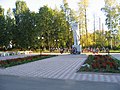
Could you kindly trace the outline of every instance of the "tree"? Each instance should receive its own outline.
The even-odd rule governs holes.
[[[8,47],[12,42],[13,47],[23,49],[21,50],[25,50],[31,48],[45,48],[49,50],[51,47],[60,48],[60,47],[69,48],[72,46],[73,42],[73,37],[71,29],[71,25],[70,25],[72,21],[76,20],[75,12],[72,10],[67,6],[68,4],[65,5],[67,13],[66,11],[65,13],[63,9],[60,10],[56,8],[54,9],[49,8],[48,6],[44,6],[39,9],[39,13],[31,12],[27,6],[26,2],[22,1],[16,1],[15,6],[17,7],[15,7],[12,12],[11,9],[8,9],[6,17],[4,14],[4,10],[1,6],[0,9],[0,47]]]
[[[40,38],[41,42],[45,41],[43,42],[46,42],[41,44],[44,44],[41,46],[47,47],[45,48],[49,49],[51,45],[50,46],[51,39],[52,35],[51,37],[52,26],[53,20],[52,21],[53,17],[53,10],[52,9],[47,7],[48,6],[44,6],[39,9],[39,13],[37,15],[36,20],[37,18],[36,23],[37,21],[36,26],[38,34],[36,37],[36,38],[39,37],[41,38],[44,37],[44,40],[41,39]]]
[[[15,33],[14,42],[15,40],[16,47],[18,47],[22,49],[23,47],[23,49],[27,49],[34,46],[34,45],[33,41],[34,43],[35,32],[34,28],[35,24],[35,14],[31,12],[30,11],[26,4],[26,2],[22,1],[17,1],[16,4],[16,8],[14,9],[13,10],[16,22],[16,28],[14,32]]]
[[[36,37],[37,38],[38,36],[42,38],[43,37],[44,37],[43,41],[42,39],[40,39],[41,45],[40,43],[41,47],[44,46],[44,48],[49,49],[51,48],[49,47],[54,47],[58,48],[62,46],[63,47],[67,46],[66,45],[68,34],[68,28],[67,24],[68,25],[66,21],[66,17],[65,19],[64,14],[63,12],[58,10],[57,8],[53,10],[50,8],[46,6],[44,6],[40,8],[36,18],[37,20],[36,19],[37,24],[36,22],[36,27],[38,34]]]
[[[78,20],[80,24],[80,29],[82,34],[86,33],[84,34],[86,34],[87,42],[86,41],[85,45],[88,46],[88,36],[87,23],[87,9],[89,2],[89,0],[80,0],[78,4],[79,8],[79,13]],[[84,41],[84,40],[83,39],[83,41]]]
[[[5,34],[6,30],[5,25],[6,25],[4,13],[4,9],[0,6],[0,33],[1,31],[0,36],[0,47],[4,47],[2,46],[6,47],[6,43],[4,42],[5,40]]]
[[[69,46],[70,45],[71,47],[70,39],[71,31],[69,31],[69,27],[68,22],[67,22],[65,17],[64,16],[64,12],[62,11],[60,11],[56,9],[55,11],[54,24],[53,22],[54,27],[53,25],[55,32],[55,34],[54,32],[55,36],[56,42],[58,38],[59,42],[59,47],[65,47],[69,48]],[[69,45],[68,46],[68,43],[69,41]]]
[[[10,47],[10,43],[12,46],[13,36],[14,38],[13,33],[15,22],[14,18],[13,13],[10,8],[7,10],[6,21],[5,19],[6,22],[5,28],[6,27],[5,31],[6,30],[5,35],[4,39],[5,38],[4,42],[7,44],[5,45],[9,47],[7,48],[13,48],[11,47]]]
[[[70,8],[69,7],[67,0],[63,0],[63,5],[61,5],[61,10],[64,14],[64,16],[66,19],[67,24],[68,28],[65,28],[69,31],[67,31],[68,33],[68,37],[66,37],[67,39],[67,47],[70,48],[71,48],[71,47],[73,43],[73,39],[72,30],[71,32],[72,28],[71,30],[72,23],[76,21],[77,23],[77,16],[75,12],[75,11]]]
[[[104,0],[105,4],[106,5],[112,7],[112,6],[116,6],[116,2],[117,4],[116,0]]]
[[[112,6],[111,1],[107,2],[107,0],[105,0],[105,7],[101,9],[105,12],[106,18],[106,25],[108,25],[108,29],[114,30],[116,27],[118,22],[117,21],[118,17],[117,12],[116,5],[114,6]]]
[[[105,22],[106,20],[106,25],[107,25],[109,30],[111,33],[111,37],[115,37],[116,37],[116,34],[118,33],[115,33],[119,31],[117,30],[118,26],[119,15],[118,11],[119,11],[117,7],[118,7],[117,2],[116,0],[104,0],[105,2],[105,8],[104,6],[101,10],[105,12],[106,18]],[[116,41],[115,40],[117,39],[114,39],[114,46],[115,44]],[[112,47],[112,43],[111,44],[111,49]],[[111,42],[112,42],[112,38],[111,38]]]

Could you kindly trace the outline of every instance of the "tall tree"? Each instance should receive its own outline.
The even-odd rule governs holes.
[[[114,32],[117,32],[118,30],[117,31],[119,17],[117,6],[117,1],[115,0],[103,0],[105,1],[105,5],[101,10],[105,12],[106,18],[105,22],[106,20],[106,24],[108,28],[111,33],[111,49],[112,47],[112,37],[114,36],[115,38],[115,34],[118,34]],[[115,42],[115,41],[114,40],[114,42]]]
[[[37,24],[36,22],[36,28],[38,33],[39,34],[35,36],[37,37],[35,38],[40,37],[40,43],[41,41],[40,45],[43,46],[48,49],[51,47],[55,47],[58,48],[62,46],[62,47],[66,47],[66,46],[68,39],[67,37],[69,36],[69,32],[68,28],[69,30],[68,22],[67,22],[63,12],[58,10],[57,8],[53,10],[50,8],[46,6],[44,6],[40,8],[36,18],[37,20],[36,19]],[[43,41],[42,38],[42,37],[44,37]]]
[[[117,4],[116,0],[104,0],[105,4],[106,5],[112,7],[112,6],[116,6],[116,2]]]
[[[48,6],[44,6],[39,9],[39,13],[37,15],[37,24],[36,22],[37,29],[39,33],[38,32],[37,38],[39,35],[40,38],[44,37],[44,40],[40,39],[43,41],[47,43],[44,43],[44,45],[48,50],[50,47],[50,41],[51,39],[49,38],[53,37],[51,35],[52,28],[53,18],[53,10],[52,9],[47,7]]]
[[[2,6],[0,6],[0,16],[3,16],[4,14],[4,8],[3,10]]]
[[[13,10],[15,16],[16,24],[16,30],[14,31],[15,33],[15,38],[16,46],[21,48],[28,49],[28,47],[31,47],[33,43],[32,43],[34,39],[34,24],[35,26],[34,21],[35,23],[34,18],[34,14],[30,12],[28,7],[27,6],[26,2],[22,1],[17,1],[16,4],[16,8],[14,9]]]
[[[54,22],[53,26],[55,31],[55,33],[58,33],[56,34],[58,35],[54,34],[58,37],[59,41],[61,47],[65,47],[69,48],[69,46],[70,44],[71,46],[70,39],[71,34],[70,36],[71,32],[70,30],[69,32],[69,26],[67,21],[66,23],[66,18],[64,17],[64,13],[62,11],[56,10],[55,11],[55,15]],[[68,44],[69,41],[69,45]],[[56,26],[54,26],[54,25],[55,25]]]
[[[13,13],[10,8],[7,10],[6,21],[6,28],[5,39],[7,39],[3,42],[6,42],[6,45],[10,46],[11,43],[12,45],[13,38],[13,36],[14,38],[13,33],[15,22],[14,18]],[[9,48],[10,48],[10,47],[9,46]]]
[[[73,43],[72,38],[73,38],[72,35],[73,37],[72,33],[71,28],[73,22],[77,21],[77,17],[75,11],[70,8],[69,7],[67,0],[63,0],[63,5],[61,7],[62,12],[63,12],[66,19],[66,21],[68,24],[68,30],[67,28],[68,32],[68,37],[65,38],[68,38],[67,45],[68,48],[72,48],[71,47]]]
[[[120,2],[118,5],[117,3],[117,7],[118,13],[117,11],[118,17],[118,26],[117,30],[118,28],[118,33],[116,37],[114,38],[117,39],[116,43],[117,44],[115,45],[120,47],[120,43],[119,45],[120,41],[119,43],[120,39]]]
[[[17,23],[18,25],[21,20],[20,19],[23,13],[30,10],[29,9],[27,6],[26,2],[22,1],[16,1],[15,6],[17,7],[13,9],[13,10],[15,17],[16,21],[16,25]]]
[[[0,5],[0,47],[4,47],[2,46],[6,47],[4,40],[5,42],[5,36],[6,28],[5,27],[6,23],[4,14],[4,10]]]
[[[117,16],[118,18],[117,11],[117,7],[116,9],[117,3],[116,5],[115,0],[105,0],[105,7],[104,7],[100,10],[103,10],[105,12],[106,18],[106,24],[108,27],[108,29],[112,30],[116,28],[117,24]]]
[[[83,35],[84,33],[85,32],[87,40],[87,42],[85,44],[87,47],[88,43],[88,35],[87,22],[87,10],[89,2],[89,0],[80,0],[78,4],[79,8],[79,12],[78,21],[80,22],[80,26],[81,32]]]

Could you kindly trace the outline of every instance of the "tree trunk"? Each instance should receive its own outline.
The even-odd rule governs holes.
[[[88,46],[88,36],[87,23],[87,19],[86,12],[86,8],[85,10],[85,25],[86,33],[86,37],[87,41],[86,46]]]

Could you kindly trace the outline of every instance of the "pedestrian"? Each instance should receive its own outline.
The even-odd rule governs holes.
[[[110,51],[109,53],[109,48],[106,48],[106,54],[107,52],[109,56]]]
[[[99,48],[97,47],[95,52],[96,52],[97,55],[99,51]]]
[[[60,53],[62,54],[64,52],[64,48],[60,48]]]
[[[93,50],[93,54],[95,54],[95,47]]]

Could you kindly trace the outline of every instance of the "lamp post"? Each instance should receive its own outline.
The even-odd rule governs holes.
[[[39,48],[39,54],[41,55],[40,45]],[[40,40],[40,37],[38,35],[38,40]]]
[[[112,35],[110,36],[111,42],[111,49],[113,49],[112,40],[113,36]]]
[[[44,37],[42,35],[41,40],[42,38],[42,44],[41,42],[42,46],[42,50],[43,48],[43,41]]]
[[[55,40],[54,40],[56,44],[56,46],[58,49],[58,45],[59,39]]]

